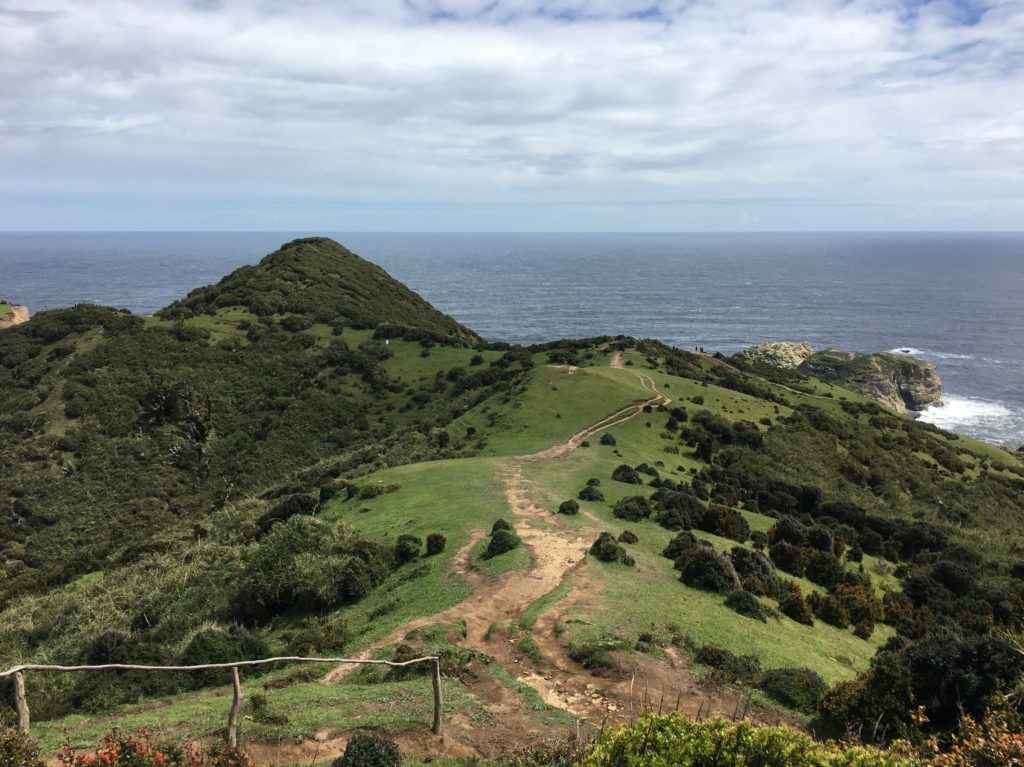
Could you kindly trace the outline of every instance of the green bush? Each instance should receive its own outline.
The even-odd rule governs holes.
[[[715,669],[719,678],[730,683],[750,683],[759,677],[761,672],[760,663],[756,657],[749,655],[738,656],[723,648],[710,644],[699,647],[695,653],[694,658],[697,662]]]
[[[676,567],[681,571],[680,580],[690,587],[726,594],[739,588],[739,580],[731,564],[727,558],[712,548],[700,546],[686,550],[678,559]]]
[[[648,518],[652,512],[652,507],[649,499],[643,496],[629,496],[618,501],[613,508],[613,515],[617,518],[635,522]]]
[[[616,467],[613,471],[611,478],[616,481],[622,482],[628,484],[643,484],[643,480],[639,472],[627,464],[623,464]]]
[[[645,714],[633,725],[603,731],[599,739],[579,763],[581,767],[925,767],[925,761],[895,753],[853,746],[836,746],[817,743],[799,731],[783,726],[758,726],[746,721],[735,723],[719,720],[695,722],[680,714]]]
[[[494,522],[491,529],[491,535],[493,535],[498,531],[503,529],[506,530],[512,530],[513,526],[503,519],[500,518]]]
[[[807,625],[814,625],[814,615],[798,584],[792,581],[787,581],[784,586],[784,590],[779,600],[779,608],[781,612],[799,623]]]
[[[402,565],[412,561],[419,557],[422,548],[423,542],[419,537],[406,534],[397,537],[394,552],[396,563]]]
[[[621,563],[631,567],[635,564],[633,558],[628,555],[625,550],[615,539],[609,532],[602,532],[592,545],[589,552],[596,558],[601,561],[611,563]]]
[[[763,607],[755,595],[747,591],[741,590],[737,590],[730,593],[725,601],[725,605],[739,614],[763,622],[768,622]]]
[[[392,740],[368,734],[355,735],[348,743],[344,754],[332,763],[332,767],[400,767],[401,757],[398,745]]]
[[[610,432],[606,432],[601,436],[600,440],[600,444],[612,446],[616,445],[616,439]]]
[[[576,500],[570,499],[560,503],[557,513],[569,515],[574,515],[578,513],[580,509],[579,503]]]
[[[437,533],[432,533],[427,536],[426,543],[426,556],[432,556],[440,553],[445,549],[446,543],[446,538],[443,534]]]
[[[609,642],[588,641],[570,644],[567,652],[570,658],[587,669],[612,669],[616,667],[615,661],[610,654],[610,650],[615,649]]]
[[[684,552],[696,547],[710,545],[704,540],[697,538],[691,531],[683,531],[679,533],[670,541],[662,552],[662,556],[676,561]]]
[[[595,486],[589,484],[580,490],[577,497],[581,500],[596,502],[604,501],[605,497],[602,491]]]
[[[491,536],[487,547],[482,555],[484,559],[490,559],[517,548],[521,545],[521,540],[513,530],[506,528],[498,528]]]
[[[617,539],[620,543],[633,544],[637,543],[639,540],[638,536],[630,530],[623,530],[620,534]]]
[[[810,669],[802,668],[777,668],[765,672],[760,679],[759,686],[769,697],[790,708],[809,714],[814,713],[820,699],[828,689],[828,685],[820,675]]]

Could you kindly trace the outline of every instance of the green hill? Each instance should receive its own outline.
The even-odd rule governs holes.
[[[624,336],[562,341],[525,348],[470,343],[472,332],[437,333],[449,321],[419,298],[388,308],[369,291],[357,303],[325,261],[366,264],[327,240],[311,240],[284,249],[148,319],[90,305],[41,314],[0,336],[0,495],[8,511],[0,528],[0,666],[24,661],[194,663],[281,654],[323,654],[388,658],[440,651],[454,752],[496,755],[573,723],[629,720],[633,707],[666,699],[690,716],[730,716],[742,708],[763,722],[787,721],[838,734],[846,726],[869,733],[882,710],[890,726],[877,736],[949,734],[961,704],[978,716],[999,691],[1019,691],[1024,660],[1012,647],[1024,620],[1024,467],[1021,456],[908,419],[842,386],[794,371],[759,370]],[[362,670],[324,684],[321,670],[287,666],[245,679],[248,694],[261,700],[244,724],[248,741],[296,743],[295,764],[325,760],[353,728],[384,729],[422,745],[430,711],[429,684],[411,675]],[[64,726],[74,744],[87,745],[113,723],[150,725],[181,736],[209,737],[223,726],[218,676],[119,674],[90,676],[27,674],[37,737],[55,748]],[[521,545],[494,557],[484,555],[499,517],[511,524]],[[257,284],[281,297],[263,306]],[[932,723],[915,718],[920,704]]]
[[[329,238],[315,237],[289,242],[254,266],[243,266],[214,285],[194,290],[158,313],[163,319],[177,319],[212,313],[227,307],[240,307],[258,316],[299,315],[313,322],[371,329],[384,324],[400,326],[391,330],[394,335],[415,330],[441,341],[474,344],[481,340],[476,334],[440,312],[377,266],[363,259]]]

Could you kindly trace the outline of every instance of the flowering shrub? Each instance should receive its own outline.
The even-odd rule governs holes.
[[[0,764],[4,767],[43,767],[43,762],[39,757],[38,750],[34,742],[14,729],[0,729]]]
[[[182,745],[153,743],[144,727],[134,733],[123,733],[116,731],[104,735],[99,746],[93,752],[83,751],[76,752],[68,743],[63,746],[57,756],[64,767],[254,767],[248,757],[241,751],[220,747],[205,750],[193,743],[186,742]]]

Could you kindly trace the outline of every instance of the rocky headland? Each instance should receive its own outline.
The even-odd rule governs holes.
[[[27,308],[23,306],[15,304],[9,304],[10,309],[0,315],[0,329],[4,329],[10,327],[21,324],[29,320],[29,312]],[[4,305],[1,301],[0,305]]]
[[[737,359],[789,369],[836,383],[873,399],[901,413],[911,414],[941,401],[941,381],[932,363],[910,357],[885,353],[867,354],[843,351],[831,348],[817,352],[806,342],[773,342],[750,347],[736,354]]]

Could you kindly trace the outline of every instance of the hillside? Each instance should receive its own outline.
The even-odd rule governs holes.
[[[889,727],[876,736],[951,733],[962,701],[979,717],[998,691],[1019,687],[1024,661],[1012,648],[1024,615],[1024,465],[1017,454],[917,423],[839,385],[794,371],[762,371],[628,337],[565,340],[528,348],[440,343],[435,335],[389,339],[400,316],[379,313],[376,330],[326,322],[286,323],[291,313],[256,317],[241,288],[212,289],[212,314],[143,319],[93,306],[39,314],[28,325],[0,333],[0,396],[3,407],[0,486],[12,510],[4,522],[0,661],[191,663],[291,653],[396,658],[437,651],[444,657],[447,734],[443,743],[429,737],[429,684],[414,674],[289,666],[245,678],[252,704],[244,733],[255,752],[270,755],[284,743],[295,765],[331,759],[356,729],[384,729],[419,756],[497,756],[573,726],[628,721],[645,705],[700,716],[737,714],[838,735],[847,727],[869,733],[882,709]],[[54,749],[65,726],[74,745],[86,746],[113,723],[155,726],[178,737],[209,737],[223,726],[222,678],[130,673],[88,676],[28,674],[36,737]],[[304,290],[329,294],[333,278]],[[931,723],[919,724],[915,706],[924,705]],[[503,518],[515,535],[495,530]]]
[[[468,344],[478,343],[481,339],[474,333],[432,307],[419,296],[391,277],[381,268],[361,258],[333,240],[317,237],[289,242],[254,266],[244,266],[213,285],[197,289],[157,313],[163,319],[178,319],[214,313],[219,309],[239,307],[259,317],[277,315],[298,315],[311,321],[366,329],[388,324],[398,326],[390,331],[399,337],[405,329],[426,332],[436,340]]]

